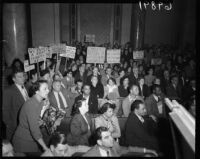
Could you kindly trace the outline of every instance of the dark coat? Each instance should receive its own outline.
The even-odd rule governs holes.
[[[9,140],[11,140],[12,137],[19,122],[18,118],[20,109],[25,102],[23,96],[20,91],[14,83],[13,85],[12,85],[3,91],[3,104],[2,108],[3,120],[6,126],[6,128],[9,133],[9,135],[7,131],[7,138]]]
[[[82,115],[80,114],[75,114],[73,118],[71,119],[70,128],[70,132],[67,136],[67,140],[70,146],[71,145],[89,145],[89,140],[88,142],[90,135],[91,137],[91,132],[92,132],[94,128],[93,127],[92,120],[91,118],[87,113],[86,117],[88,122],[88,124],[86,122]],[[89,124],[90,126],[90,130],[88,129],[88,125]]]
[[[72,109],[73,101],[71,97],[70,96],[70,92],[66,91],[68,90],[62,89],[62,93],[66,100],[68,107],[66,109],[67,116],[70,116]],[[58,105],[54,94],[53,91],[51,91],[48,96],[49,96],[49,99],[50,105],[57,109],[58,109]]]
[[[98,112],[98,101],[97,97],[92,94],[90,94],[88,103],[89,107],[89,113],[93,114],[97,114]],[[79,95],[79,96],[75,98],[75,102],[73,103],[75,103],[83,98],[83,95]]]
[[[158,142],[156,138],[148,133],[148,124],[144,117],[145,122],[143,124],[139,119],[135,114],[136,113],[132,112],[130,113],[125,126],[125,141],[126,145],[131,146],[145,147],[150,149],[154,149],[157,150],[158,148]]]

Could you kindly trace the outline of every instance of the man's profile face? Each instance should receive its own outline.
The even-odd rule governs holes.
[[[100,141],[101,145],[101,146],[109,148],[113,147],[114,142],[113,137],[112,137],[110,132],[109,131],[106,131],[102,132],[102,134],[101,143]]]
[[[142,116],[146,115],[147,111],[146,112],[146,108],[144,104],[139,104],[139,108],[137,110],[137,114],[141,116]]]
[[[13,78],[13,80],[16,84],[23,85],[24,85],[25,80],[24,73],[22,72],[18,72],[18,74],[17,72]]]
[[[59,144],[55,147],[53,146],[51,146],[51,150],[54,156],[64,156],[67,151],[67,145]]]

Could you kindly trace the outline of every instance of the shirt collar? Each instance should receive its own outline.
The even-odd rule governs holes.
[[[142,117],[136,113],[135,114],[142,123],[144,122],[144,121],[143,117]]]
[[[158,95],[157,97],[154,93],[153,95],[154,99],[158,102]]]

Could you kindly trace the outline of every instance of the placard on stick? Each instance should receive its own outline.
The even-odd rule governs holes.
[[[110,49],[108,50],[107,51],[107,63],[120,63],[120,49]]]
[[[61,54],[60,55],[60,56],[65,57],[71,58],[74,59],[75,58],[76,48],[77,47],[66,46],[66,48],[65,53]]]
[[[104,47],[88,47],[87,50],[87,57],[86,62],[89,63],[104,63],[105,59],[105,52],[106,48]]]
[[[144,58],[144,50],[139,50],[141,51],[136,50],[138,51],[133,51],[133,59],[138,60],[140,60]]]
[[[37,48],[28,48],[29,57],[30,63],[31,64],[39,62],[38,61],[37,52]]]
[[[35,65],[29,65],[29,64],[28,60],[25,60],[24,63],[24,71],[27,72],[31,70],[35,69]]]

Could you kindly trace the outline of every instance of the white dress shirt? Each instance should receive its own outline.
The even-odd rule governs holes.
[[[28,93],[27,92],[24,86],[23,86],[16,84],[15,84],[20,91],[25,101],[29,99]],[[22,89],[22,87],[23,87],[23,88]]]
[[[60,95],[65,108],[68,106],[66,100],[61,91],[60,90],[59,95]],[[60,108],[61,110],[60,103],[58,95],[58,92],[53,91],[55,92],[54,93],[58,106],[59,110]]]
[[[138,115],[138,114],[135,113],[135,114],[142,123],[144,123],[144,121],[143,117]]]
[[[102,157],[110,157],[107,155],[107,151],[99,147],[100,153]],[[109,151],[108,151],[109,153],[111,152]]]

